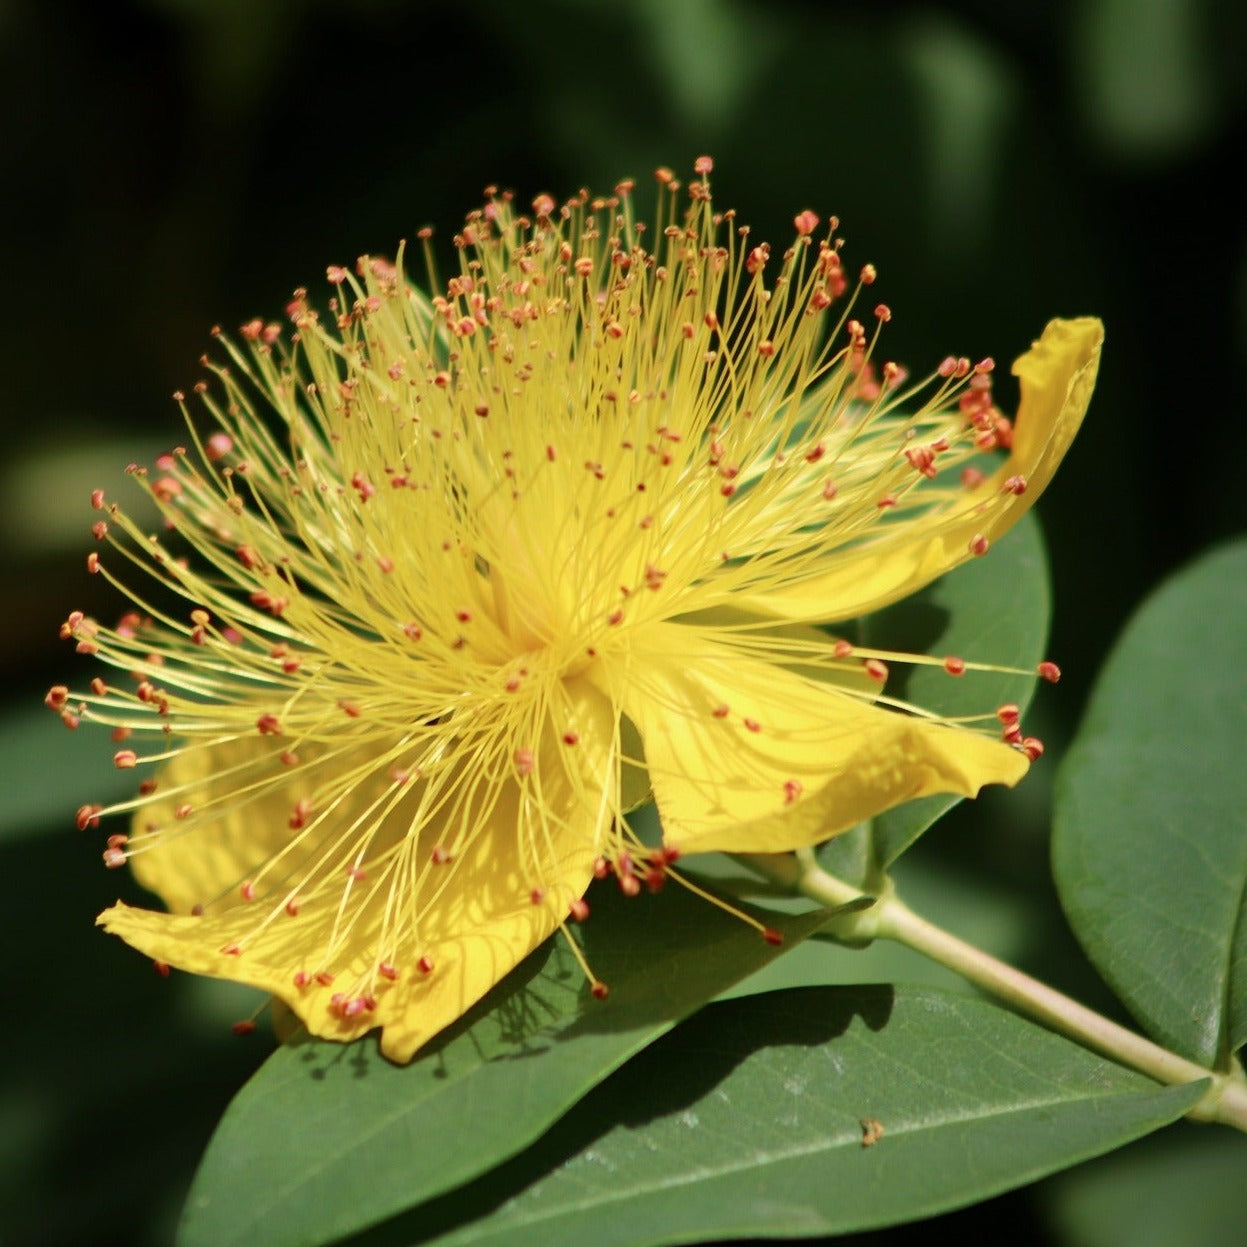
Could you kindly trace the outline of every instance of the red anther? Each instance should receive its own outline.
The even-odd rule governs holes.
[[[303,828],[312,808],[312,804],[309,798],[304,797],[299,799],[294,806],[288,821],[289,828],[296,830]]]
[[[80,716],[69,709],[61,711],[61,719],[65,726],[72,730],[78,728],[80,721]]]
[[[94,538],[98,541],[102,541],[107,535],[109,530],[107,522],[101,520],[94,523],[91,530]]]
[[[234,1034],[240,1036],[244,1036],[253,1033],[256,1029],[256,1024],[254,1020],[248,1019],[243,1019],[232,1024],[231,1029]]]
[[[548,217],[555,211],[556,203],[552,196],[547,193],[542,193],[535,197],[532,202],[532,206],[534,211],[538,217]]]
[[[696,158],[694,165],[694,172],[700,175],[706,175],[713,171],[714,164],[713,158],[707,155],[703,155]]]
[[[79,830],[95,829],[99,826],[99,815],[102,811],[102,807],[94,804],[82,804],[76,812],[75,822]]]
[[[889,671],[887,665],[883,661],[874,658],[865,660],[864,669],[869,677],[874,680],[881,683],[885,682],[888,677]]]
[[[753,733],[757,733],[761,731],[761,726],[758,721],[750,717],[745,717],[742,722],[747,730]]]
[[[422,629],[414,621],[404,624],[402,631],[411,641],[417,641],[421,639],[423,635]]]
[[[604,330],[608,337],[614,340],[622,338],[624,331],[623,327],[616,321],[613,320],[605,323]]]
[[[230,452],[233,448],[233,440],[229,435],[222,432],[213,433],[208,439],[205,448],[208,459],[213,462],[218,461]]]
[[[773,341],[769,339],[764,339],[758,343],[757,350],[758,354],[764,358],[769,358],[773,356],[775,352],[775,347]]]
[[[1021,475],[1015,475],[1006,479],[1002,487],[1002,492],[1006,492],[1014,495],[1019,496],[1025,493],[1027,488],[1027,481],[1025,477]]]
[[[461,623],[467,623],[471,621],[472,617],[471,612],[466,609],[460,609],[455,612],[455,619]]]
[[[123,849],[109,847],[105,849],[102,855],[105,866],[111,869],[119,868],[125,864],[126,855]]]
[[[316,973],[314,977],[319,985],[327,987],[333,984],[334,980],[334,975],[329,972],[322,971]]]
[[[876,504],[877,508],[882,510],[894,507],[898,505],[898,500],[895,496],[887,495],[878,500]]]
[[[981,484],[984,478],[983,474],[979,469],[972,467],[966,467],[961,472],[960,477],[962,486],[967,489],[975,489]]]
[[[240,891],[241,896],[244,901],[253,901],[255,894],[254,886],[251,881],[247,881],[242,884]]]
[[[966,664],[964,660],[959,657],[953,656],[947,656],[943,662],[943,667],[948,674],[952,676],[960,676],[964,674],[966,670]]]
[[[124,833],[115,833],[109,835],[107,839],[107,848],[121,848],[125,847],[129,840],[129,836]]]
[[[1011,449],[1013,444],[1013,429],[1011,420],[997,412],[995,416],[994,429],[998,446],[1006,450]]]
[[[193,812],[194,808],[192,804],[188,802],[182,802],[175,809],[175,817],[180,820],[184,820],[190,816]]]
[[[152,493],[162,502],[168,503],[180,496],[183,490],[180,482],[173,478],[167,476],[157,479],[152,485]]]
[[[730,712],[730,708],[726,703],[715,706],[711,713],[714,717],[722,719],[727,717]]]
[[[769,944],[776,946],[781,946],[784,942],[784,937],[781,931],[768,927],[762,931],[762,938]]]
[[[365,502],[376,493],[376,488],[360,470],[353,474],[351,483],[359,495],[361,502]]]
[[[231,943],[221,948],[220,952],[224,955],[239,957],[242,951],[240,946],[236,943]]]
[[[769,259],[770,249],[768,244],[763,243],[751,249],[746,258],[745,267],[750,274],[755,275],[762,271]]]
[[[611,863],[605,858],[600,856],[595,859],[593,866],[593,874],[595,879],[602,880],[609,876],[612,870]]]
[[[285,766],[293,766],[298,765],[299,761],[298,755],[292,751],[285,751],[278,757],[281,764]]]
[[[569,905],[569,915],[570,919],[576,922],[582,922],[586,921],[590,913],[590,907],[587,901],[583,897],[573,899]]]
[[[382,573],[387,575],[393,572],[395,565],[394,561],[390,557],[382,555],[377,557],[377,564]]]
[[[989,547],[989,542],[987,537],[980,533],[974,535],[968,544],[968,548],[971,554],[977,557],[985,554]]]
[[[563,733],[561,738],[563,743],[568,746],[574,746],[578,744],[580,740],[579,734],[574,731],[570,730]]]
[[[892,314],[888,305],[882,303],[876,306],[874,313],[877,319],[884,323],[890,322]]]
[[[45,704],[56,711],[62,710],[67,703],[69,695],[69,687],[62,685],[56,685],[51,688],[45,697]]]
[[[342,1012],[344,1017],[354,1017],[358,1016],[365,1011],[367,1007],[365,997],[355,997],[346,1001],[342,1007]]]
[[[378,966],[378,974],[382,977],[389,981],[396,981],[399,977],[399,972],[398,968],[391,964],[386,962],[381,962]]]
[[[430,974],[434,968],[434,963],[431,957],[427,955],[423,955],[416,961],[416,966],[420,973],[426,975]]]
[[[851,656],[853,652],[853,646],[848,640],[842,639],[837,639],[833,647],[833,655],[837,658],[845,658]]]
[[[627,873],[621,872],[617,874],[617,878],[621,892],[627,897],[631,898],[637,896],[641,889],[641,883],[638,877],[629,870]]]
[[[360,706],[356,703],[343,700],[339,700],[338,706],[348,717],[355,718],[359,718],[362,712]]]
[[[98,554],[93,551],[87,555],[86,562],[87,569],[89,574],[98,574],[101,565]],[[77,648],[77,652],[82,653],[96,653],[97,647],[87,642],[80,642]]]
[[[803,237],[812,234],[819,224],[819,217],[811,210],[807,209],[799,213],[794,219],[794,225],[798,234]]]
[[[146,779],[140,782],[138,790],[140,795],[147,796],[157,791],[158,785],[156,779]]]
[[[1006,726],[1002,732],[1002,739],[1009,744],[1018,745],[1022,739],[1022,732],[1019,724],[1015,723]]]
[[[521,747],[515,750],[513,758],[517,772],[521,777],[530,775],[535,768],[535,758],[532,748]]]
[[[807,462],[812,464],[821,460],[826,453],[824,445],[820,442],[804,455]]]
[[[905,456],[911,466],[916,471],[928,479],[933,479],[937,474],[934,466],[935,452],[931,447],[912,447],[905,450]]]
[[[713,331],[719,327],[719,321],[717,315],[713,312],[707,312],[704,317],[704,322],[707,328]]]
[[[119,769],[129,769],[133,768],[137,765],[138,757],[134,750],[119,750],[114,755],[113,761],[115,766]]]
[[[361,882],[365,880],[367,876],[366,870],[356,865],[353,865],[348,868],[346,873],[351,880],[357,882]]]
[[[306,971],[300,970],[293,975],[293,985],[297,988],[302,989],[309,985],[311,981],[311,977]]]
[[[1020,743],[1023,751],[1031,762],[1035,762],[1043,755],[1045,751],[1043,743],[1040,739],[1032,736],[1033,737],[1025,737]]]
[[[435,845],[430,854],[430,860],[433,865],[443,865],[448,863],[453,860],[453,855],[448,849],[441,845]]]
[[[267,591],[261,590],[249,593],[249,601],[258,608],[265,610],[275,616],[281,616],[288,604],[288,599],[283,596],[271,594]]]
[[[726,498],[732,497],[737,490],[737,486],[733,482],[729,482],[722,485],[719,491],[722,496]]]
[[[539,905],[543,903],[547,894],[544,889],[540,887],[536,887],[530,890],[529,899],[531,904],[535,905]]]
[[[622,609],[615,609],[607,618],[608,625],[615,626],[619,625],[622,621],[624,617],[624,613]]]
[[[91,495],[91,505],[94,509],[99,510],[103,509],[105,502],[105,492],[101,489],[94,489]]]
[[[169,977],[171,969],[170,965],[165,962],[157,960],[153,960],[153,969],[160,977]]]
[[[1036,670],[1038,675],[1046,681],[1054,684],[1060,681],[1061,675],[1061,671],[1058,665],[1053,662],[1045,660],[1039,663]]]
[[[1020,716],[1020,708],[1015,704],[1009,702],[998,707],[996,711],[996,716],[999,722],[1004,725],[1016,724],[1019,720]]]
[[[666,873],[661,865],[651,865],[644,873],[644,882],[648,891],[654,893],[662,889],[666,881]]]
[[[609,989],[608,985],[600,980],[596,980],[590,985],[590,990],[593,997],[598,1000],[605,1000],[609,995]]]
[[[291,917],[297,917],[300,911],[300,902],[297,897],[293,896],[286,901],[284,908],[286,914]]]
[[[945,379],[949,379],[953,377],[957,370],[957,361],[954,357],[948,356],[943,359],[938,366],[937,372],[940,377]]]
[[[280,733],[280,726],[279,721],[276,715],[271,713],[260,714],[256,721],[256,727],[261,735],[276,735]]]
[[[784,800],[786,805],[792,804],[800,797],[804,790],[802,785],[797,779],[788,779],[783,783]]]
[[[246,341],[255,341],[259,339],[263,329],[263,321],[259,318],[254,318],[240,326],[240,333]],[[292,315],[301,308],[301,301],[295,300],[287,305],[287,312]]]

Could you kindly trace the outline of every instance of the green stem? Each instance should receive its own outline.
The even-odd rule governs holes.
[[[1103,1055],[1166,1084],[1177,1085],[1208,1079],[1209,1089],[1187,1115],[1196,1120],[1221,1122],[1247,1132],[1247,1082],[1240,1071],[1225,1073],[1207,1069],[1157,1045],[922,918],[893,894],[885,894],[871,907],[834,918],[829,930],[838,937],[855,943],[881,937],[897,941],[943,965],[1021,1013]],[[861,898],[861,891],[822,870],[810,850],[793,855],[769,857],[751,856],[745,859],[754,869],[831,909],[838,910]]]

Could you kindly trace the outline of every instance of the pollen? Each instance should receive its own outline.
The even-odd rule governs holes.
[[[991,363],[952,351],[919,374],[879,354],[891,315],[875,265],[843,257],[838,219],[806,207],[779,246],[753,237],[713,201],[710,157],[699,157],[689,183],[659,169],[653,221],[640,220],[628,179],[606,197],[537,195],[530,211],[496,188],[454,236],[450,279],[436,278],[428,230],[417,235],[424,273],[409,274],[409,251],[325,268],[329,286],[294,290],[282,319],[254,318],[215,337],[204,380],[179,394],[186,444],[129,473],[129,486],[159,520],[97,492],[90,569],[128,601],[114,627],[74,611],[60,635],[113,672],[50,688],[45,701],[68,725],[100,724],[120,742],[113,764],[156,776],[114,805],[83,804],[74,819],[87,835],[126,815],[129,835],[102,850],[107,867],[127,866],[170,912],[115,905],[99,921],[159,963],[253,984],[280,998],[315,1035],[347,1041],[379,1028],[382,1051],[404,1062],[546,939],[589,917],[588,887],[617,885],[657,922],[677,851],[782,852],[817,843],[911,797],[1017,782],[1043,746],[984,704],[979,715],[948,722],[885,691],[891,669],[929,660],[971,684],[991,655],[925,659],[834,639],[813,624],[857,637],[852,620],[911,594],[960,562],[985,554],[1042,492],[1089,402],[1103,333],[1095,320],[1054,321],[1016,365],[1022,400],[1013,419],[998,410]],[[656,857],[629,821],[641,793],[656,801],[666,844]],[[770,940],[770,927],[728,906]],[[592,995],[606,989],[582,962]]]

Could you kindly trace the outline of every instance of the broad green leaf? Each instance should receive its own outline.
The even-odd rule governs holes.
[[[1188,1125],[1152,1138],[1061,1177],[1044,1189],[1044,1203],[1065,1247],[1239,1247],[1244,1241],[1242,1183],[1247,1170],[1247,1138],[1233,1132]]]
[[[614,1077],[556,1126],[538,1147],[488,1176],[387,1228],[377,1242],[541,1247],[590,1239],[596,1247],[629,1247],[754,1236],[835,1234],[909,1221],[982,1199],[1119,1146],[1178,1118],[1197,1100],[1206,1083],[1167,1089],[984,1001],[926,989],[875,987],[801,989],[718,1004],[702,1012]],[[866,1130],[872,1121],[883,1129],[868,1147]]]
[[[1091,960],[1144,1026],[1161,1042],[1206,1065],[1221,1063],[1247,1039],[1247,770],[1239,754],[1247,733],[1247,542],[1239,542],[1208,555],[1164,584],[1131,620],[1099,678],[1086,715],[1058,777],[1053,861],[1057,884],[1069,920]]]
[[[231,1104],[208,1148],[187,1203],[178,1243],[183,1247],[286,1246],[328,1243],[409,1208],[480,1174],[527,1146],[611,1071],[708,1000],[782,951],[764,941],[754,929],[671,883],[661,894],[625,901],[610,884],[591,890],[592,917],[581,927],[586,956],[612,992],[605,1002],[589,999],[582,973],[563,945],[548,942],[407,1068],[389,1064],[370,1040],[348,1046],[309,1040],[275,1052]],[[824,918],[819,914],[766,916],[791,945],[805,938]]]
[[[904,652],[926,653],[1019,668],[1023,674],[969,672],[959,677],[949,676],[941,666],[919,666],[895,671],[887,691],[926,709],[952,717],[993,712],[998,705],[1012,701],[1024,710],[1034,694],[1037,664],[1044,659],[1050,615],[1050,599],[1047,561],[1040,527],[1032,511],[983,558],[970,560],[919,594],[862,620],[861,643]],[[864,826],[829,843],[820,853],[826,868],[851,882],[864,884],[871,866],[884,870],[960,798],[940,795],[908,803],[876,818],[868,831]]]

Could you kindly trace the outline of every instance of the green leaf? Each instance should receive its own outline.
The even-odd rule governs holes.
[[[416,1205],[491,1168],[531,1143],[591,1088],[680,1019],[782,951],[764,941],[754,929],[671,883],[660,895],[627,900],[607,884],[590,892],[593,915],[581,928],[587,959],[612,992],[604,1003],[589,998],[583,975],[563,945],[549,941],[408,1067],[396,1067],[382,1058],[371,1040],[347,1046],[310,1040],[275,1052],[231,1104],[208,1148],[187,1202],[179,1239],[181,1247],[227,1247],[238,1244],[290,1247],[331,1242]],[[791,946],[816,929],[826,915],[766,915]]]
[[[1000,704],[1012,702],[1025,710],[1035,692],[1037,664],[1044,659],[1050,616],[1049,576],[1040,526],[1032,511],[983,558],[972,559],[916,595],[863,620],[861,641],[874,647],[945,656],[1018,668],[1023,674],[969,672],[960,677],[951,677],[939,665],[898,670],[887,691],[926,709],[951,717],[992,712]],[[819,854],[825,868],[857,885],[868,883],[870,868],[887,869],[924,831],[961,799],[943,795],[913,801],[878,816],[869,830],[863,826],[830,842]]]
[[[1059,892],[1069,920],[1091,960],[1154,1038],[1204,1065],[1222,1064],[1247,1038],[1247,839],[1242,818],[1247,807],[1247,770],[1240,756],[1247,723],[1247,541],[1208,555],[1164,584],[1131,620],[1099,678],[1085,718],[1058,777],[1053,862]]]
[[[541,1247],[590,1238],[595,1247],[628,1247],[753,1236],[834,1234],[909,1221],[982,1199],[1113,1148],[1177,1119],[1198,1099],[1206,1084],[1164,1088],[985,1001],[926,989],[878,987],[809,988],[712,1005],[620,1072],[554,1128],[533,1151],[365,1242]],[[883,1126],[877,1142],[864,1147],[865,1122]],[[493,1206],[482,1218],[466,1220],[477,1208]]]

